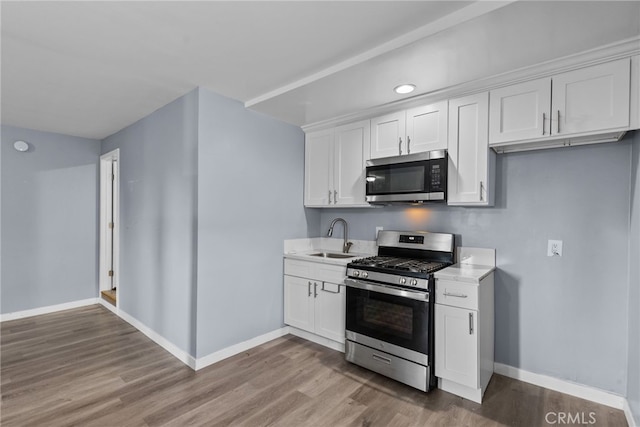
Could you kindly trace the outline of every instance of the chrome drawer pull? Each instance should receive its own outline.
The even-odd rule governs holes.
[[[372,357],[375,360],[389,365],[391,364],[391,360],[387,358],[380,356],[376,354],[373,354]]]
[[[323,282],[321,286],[321,291],[327,292],[328,293],[339,294],[340,292],[340,288],[338,285],[338,289],[337,291],[333,291],[331,290],[325,289],[325,283]]]
[[[461,294],[449,293],[445,291],[443,295],[446,296],[456,297],[461,298],[467,298],[468,296],[464,294]]]

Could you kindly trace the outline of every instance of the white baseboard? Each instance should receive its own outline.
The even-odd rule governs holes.
[[[628,401],[625,398],[623,406],[623,410],[625,414],[626,420],[629,427],[639,427],[640,425],[636,423]]]
[[[0,322],[2,322],[19,319],[61,311],[92,305],[98,303],[99,298],[90,298],[88,299],[82,300],[59,304],[21,311],[8,313],[0,315]]]
[[[591,401],[617,409],[624,409],[625,405],[629,407],[625,397],[606,391],[589,386],[540,374],[534,373],[500,363],[494,363],[494,372],[498,374],[559,392]]]
[[[196,359],[185,351],[179,348],[168,340],[142,323],[137,319],[120,309],[115,307],[110,303],[100,299],[101,305],[108,309],[141,332],[157,344],[163,348],[183,363],[195,370],[196,368]]]
[[[289,327],[284,327],[237,344],[225,348],[195,360],[195,370],[199,370],[210,365],[247,350],[283,336],[289,333]]]

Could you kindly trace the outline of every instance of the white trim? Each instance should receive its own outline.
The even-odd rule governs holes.
[[[195,358],[185,351],[179,348],[168,340],[142,323],[137,319],[120,309],[105,301],[100,298],[100,303],[105,307],[141,332],[157,344],[163,348],[183,363],[195,370],[196,362]]]
[[[344,353],[345,351],[345,347],[344,343],[340,343],[324,337],[290,326],[289,329],[289,333],[299,337],[315,343],[332,349]]]
[[[623,409],[625,404],[626,400],[623,396],[589,386],[576,383],[569,381],[527,371],[507,365],[499,363],[494,363],[494,372],[498,374],[552,390],[584,399],[618,409]]]
[[[225,348],[195,360],[195,369],[196,371],[225,359],[270,341],[288,334],[289,332],[289,327],[284,327],[237,344]]]
[[[257,104],[261,103],[339,72],[422,39],[493,11],[514,2],[516,0],[508,0],[504,1],[475,2],[465,7],[396,38],[375,47],[360,54],[289,84],[253,98],[245,102],[245,107],[249,108]]]
[[[119,277],[119,244],[120,226],[119,203],[119,173],[120,151],[118,148],[100,156],[100,211],[99,258],[99,292],[111,289],[111,281],[108,275],[108,271],[110,267],[111,252],[110,231],[107,220],[110,216],[107,211],[111,209],[111,205],[113,202],[113,221],[115,225],[113,236],[113,263],[114,275],[113,280],[117,288],[120,284]],[[110,193],[109,189],[111,182],[111,167],[112,163],[114,172],[114,184],[113,200],[108,197]],[[116,306],[120,306],[120,298],[116,298]]]
[[[19,319],[62,311],[91,305],[98,303],[98,298],[88,298],[90,299],[81,300],[65,303],[21,311],[6,313],[0,315],[0,322],[2,322]]]
[[[635,423],[635,420],[628,401],[626,398],[623,403],[623,409],[627,423],[629,427],[639,427],[639,425]]]
[[[383,115],[444,100],[466,96],[495,89],[506,86],[549,76],[601,63],[634,56],[640,54],[640,36],[634,37],[574,54],[491,76],[463,83],[406,99],[400,100],[313,123],[304,124],[301,128],[306,133]]]

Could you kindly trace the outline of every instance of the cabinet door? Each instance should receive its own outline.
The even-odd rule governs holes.
[[[620,60],[572,71],[553,77],[552,113],[554,122],[552,132],[560,135],[596,131],[629,127],[630,85],[630,58]]]
[[[369,149],[370,139],[370,121],[367,120],[339,127],[335,129],[334,146],[334,174],[333,178],[334,188],[334,196],[333,203],[340,205],[366,205],[365,198],[365,150]]]
[[[551,125],[550,109],[551,105],[551,78],[545,78],[493,90],[490,93],[490,107],[489,144],[495,143],[531,139],[549,136]]]
[[[405,111],[386,115],[371,120],[371,149],[370,158],[373,159],[406,154],[405,141],[406,118]]]
[[[346,302],[345,287],[337,284],[326,282],[316,282],[315,315],[315,332],[319,335],[341,343],[345,342],[345,318]]]
[[[447,136],[448,132],[447,125],[448,112],[446,100],[438,103],[422,107],[411,109],[406,112],[406,131],[407,135],[406,150],[407,154],[436,150],[443,150],[447,149]]]
[[[285,324],[310,332],[314,332],[314,313],[313,282],[307,279],[284,275],[284,318]]]
[[[435,354],[436,376],[476,389],[479,385],[477,325],[477,311],[442,305],[435,303]]]
[[[333,195],[330,188],[332,177],[332,162],[331,151],[333,144],[333,130],[312,133],[306,134],[305,145],[305,175],[304,202],[305,206],[324,206],[328,205]]]
[[[488,193],[490,189],[488,181],[489,175],[488,120],[488,92],[474,95],[449,101],[449,129],[448,152],[449,156],[448,175],[448,205],[488,205],[490,199]]]

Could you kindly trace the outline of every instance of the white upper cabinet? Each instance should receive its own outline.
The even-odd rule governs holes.
[[[516,143],[526,143],[535,148],[530,142],[535,141],[541,142],[540,147],[551,146],[545,140],[564,140],[568,137],[584,137],[629,129],[630,87],[630,58],[624,59],[571,71],[554,76],[492,90],[490,96],[490,145],[496,149]],[[593,137],[584,140],[595,141]]]
[[[371,158],[381,158],[406,154],[406,141],[405,137],[406,119],[406,114],[404,110],[400,112],[386,115],[371,120]]]
[[[490,152],[488,145],[488,92],[451,100],[449,102],[449,128],[448,151],[449,156],[448,173],[448,205],[464,205],[493,206],[494,168],[494,160],[495,153]]]
[[[417,153],[426,151],[446,149],[447,145],[447,100],[442,102],[385,115],[371,120],[371,159]]]
[[[329,204],[329,197],[333,195],[329,191],[332,169],[333,130],[321,131],[307,134],[305,142],[305,177],[304,200],[305,206],[323,206]]]
[[[553,77],[552,103],[552,118],[556,128],[551,131],[561,135],[629,127],[630,87],[630,59],[625,59],[573,71]]]
[[[305,151],[305,185],[304,204],[309,207],[356,206],[369,206],[365,201],[365,176],[364,178],[366,155],[370,149],[370,121],[367,120],[326,130],[306,134]]]
[[[531,139],[550,135],[551,78],[545,78],[490,91],[490,143]]]
[[[422,107],[411,109],[406,112],[407,153],[416,153],[437,150],[447,149],[448,121],[447,100],[441,102]]]
[[[365,201],[365,162],[367,158],[364,154],[369,150],[370,136],[370,122],[368,120],[335,128],[334,139],[334,163],[333,182],[334,194],[333,203],[340,206],[351,205],[367,205]]]

